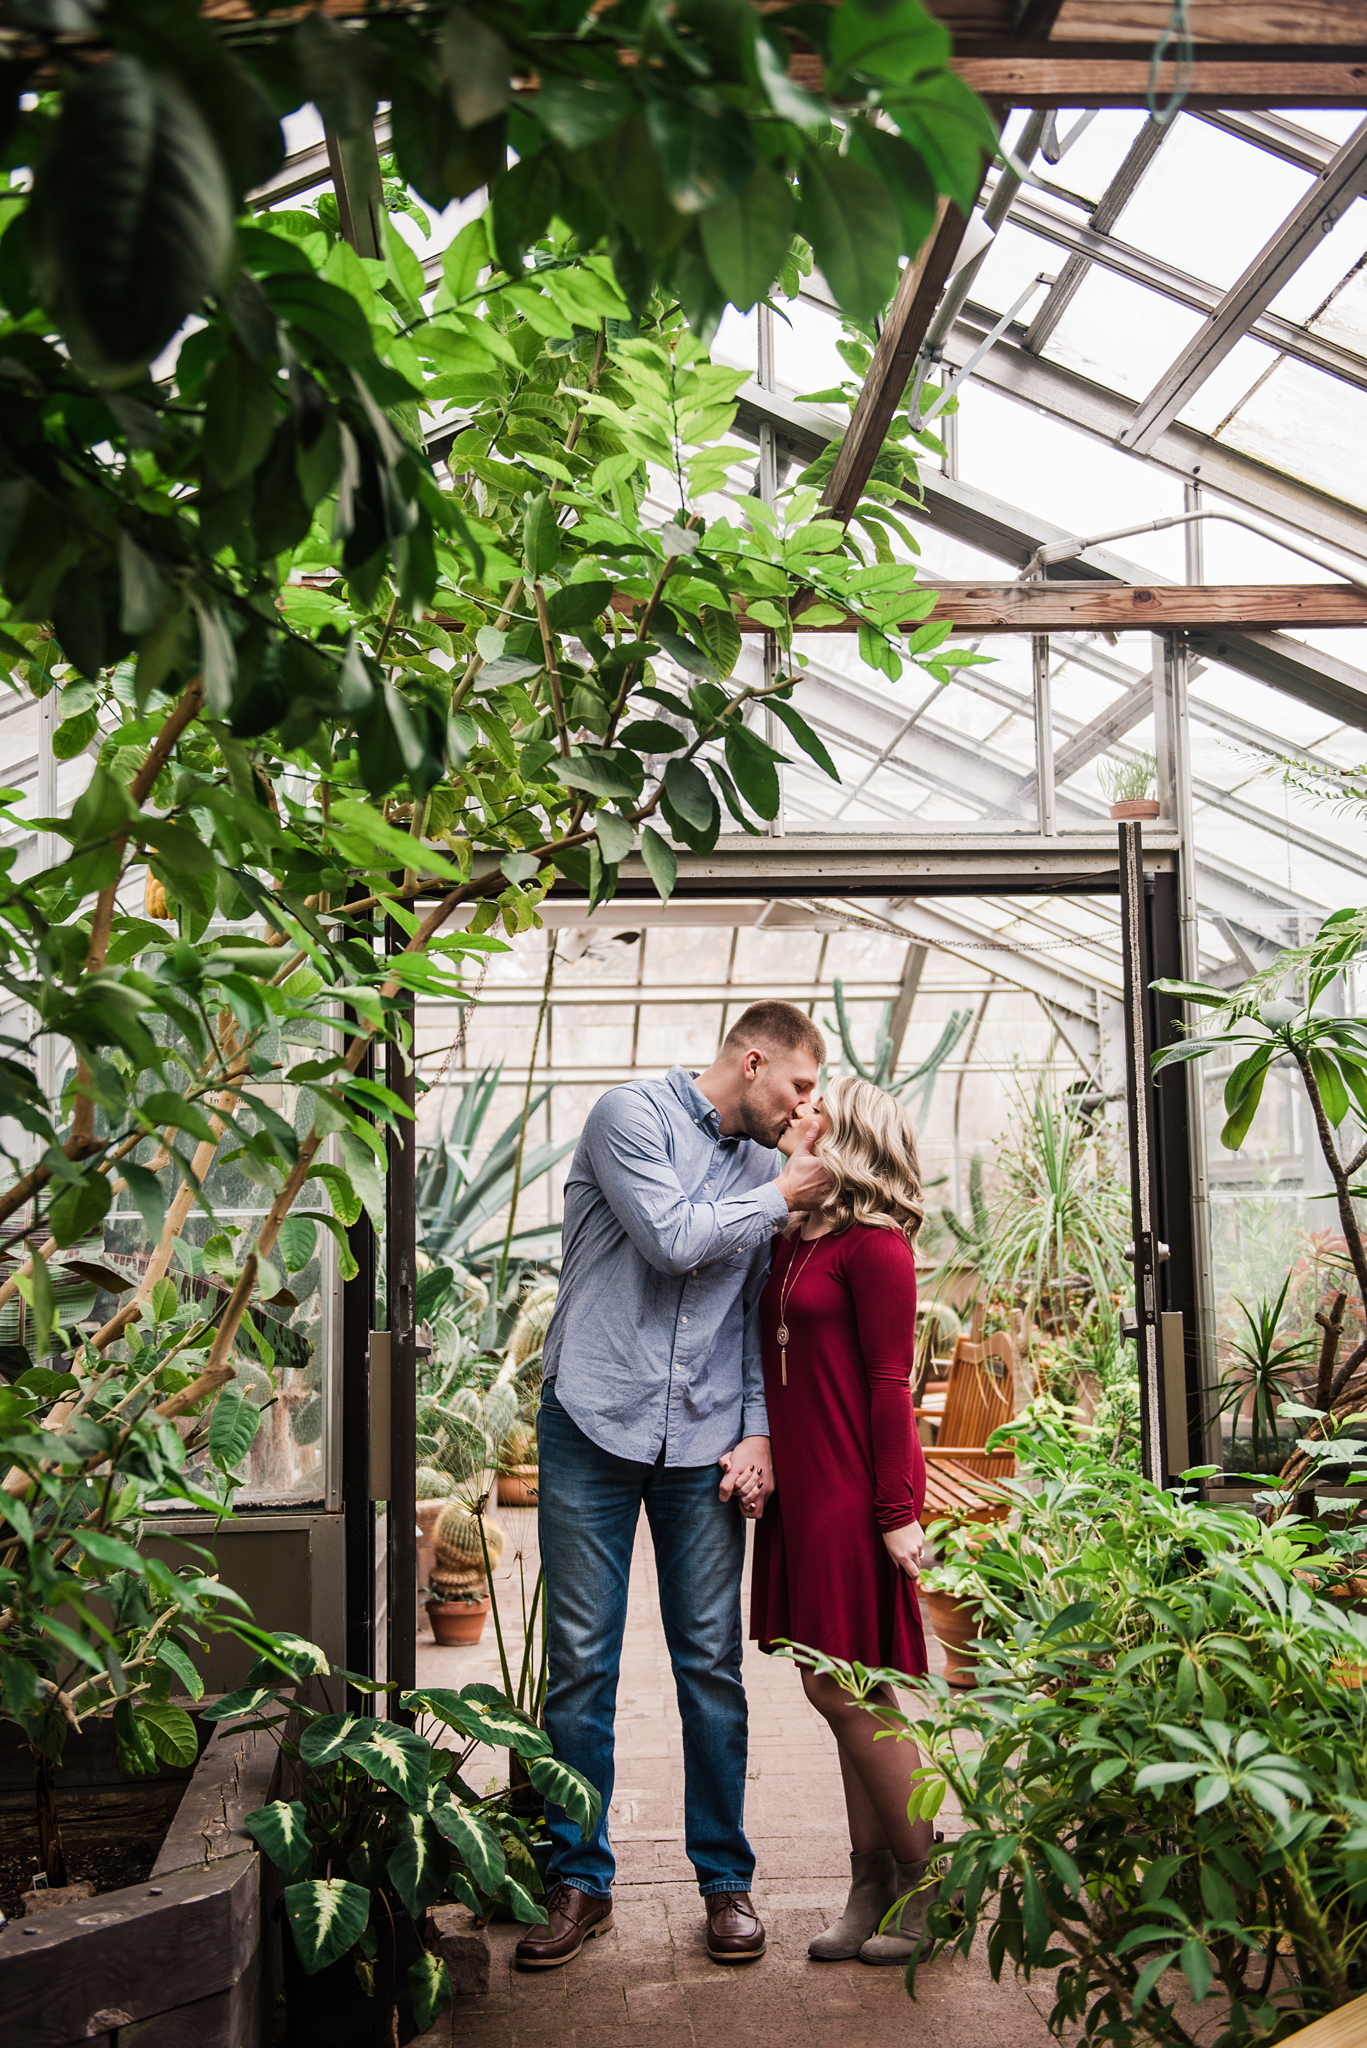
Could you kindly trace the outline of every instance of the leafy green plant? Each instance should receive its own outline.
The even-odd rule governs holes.
[[[210,1635],[229,1632],[264,1653],[275,1639],[254,1626],[244,1602],[217,1578],[208,1554],[188,1544],[186,1563],[174,1567],[140,1548],[148,1505],[172,1501],[220,1519],[228,1510],[239,1467],[260,1425],[260,1410],[234,1387],[183,1436],[157,1412],[166,1378],[181,1377],[154,1344],[128,1366],[74,1373],[33,1366],[0,1391],[0,1464],[8,1473],[0,1497],[0,1708],[28,1742],[36,1766],[40,1867],[53,1886],[68,1882],[57,1796],[57,1773],[68,1738],[94,1717],[112,1716],[119,1763],[132,1776],[194,1761],[199,1748],[192,1719],[171,1695],[204,1695],[195,1660]],[[190,1460],[198,1459],[203,1475],[192,1481]]]
[[[1287,1339],[1282,1330],[1291,1281],[1289,1275],[1274,1303],[1262,1296],[1252,1311],[1242,1302],[1236,1304],[1247,1323],[1247,1340],[1232,1345],[1239,1363],[1224,1374],[1221,1412],[1233,1410],[1235,1438],[1242,1409],[1251,1394],[1250,1431],[1254,1469],[1264,1469],[1277,1461],[1279,1440],[1277,1409],[1294,1391],[1291,1377],[1304,1378],[1309,1360],[1320,1348],[1315,1338]]]
[[[952,1791],[963,1820],[908,1988],[928,1959],[985,1935],[991,1973],[1056,1971],[1053,2028],[1078,2027],[1086,2041],[1236,2048],[1280,2038],[1367,1989],[1367,1756],[1359,1675],[1367,1663],[1367,1617],[1312,1595],[1299,1575],[1326,1545],[1320,1526],[1293,1521],[1269,1530],[1245,1510],[1215,1509],[1122,1472],[1047,1405],[997,1435],[1014,1440],[1022,1475],[1005,1486],[1016,1505],[1013,1528],[996,1527],[962,1559],[955,1589],[985,1612],[977,1692],[953,1696],[940,1680],[919,1680],[924,1705],[901,1723],[924,1757],[911,1811],[929,1818]],[[876,1675],[814,1657],[860,1698]]]
[[[1129,1236],[1126,1200],[1115,1166],[1113,1142],[1104,1130],[1095,1129],[1070,1097],[1059,1104],[1045,1088],[1030,1097],[1020,1096],[1009,1140],[998,1149],[1004,1191],[992,1223],[990,1272],[994,1288],[1017,1298],[1027,1322],[1057,1331],[1077,1327],[1087,1312],[1110,1309],[1124,1284],[1124,1253]]]
[[[1182,981],[1160,981],[1154,986],[1206,1013],[1204,1029],[1154,1053],[1154,1075],[1177,1064],[1218,1056],[1235,1061],[1223,1087],[1226,1119],[1220,1142],[1235,1152],[1245,1142],[1258,1110],[1269,1071],[1285,1058],[1293,1062],[1308,1100],[1319,1148],[1330,1176],[1347,1262],[1355,1279],[1362,1317],[1367,1320],[1367,1248],[1354,1202],[1367,1191],[1355,1181],[1367,1162],[1367,1142],[1357,1142],[1367,1128],[1367,1025],[1360,1018],[1327,1014],[1318,1007],[1343,971],[1360,955],[1367,933],[1367,911],[1345,908],[1327,918],[1311,944],[1281,956],[1276,966],[1231,992]],[[1332,1349],[1322,1355],[1316,1405],[1324,1414],[1307,1432],[1310,1439],[1335,1434],[1348,1419],[1367,1410],[1367,1389],[1353,1383],[1367,1359],[1367,1339],[1355,1345],[1338,1365],[1336,1335]],[[1304,1445],[1282,1475],[1295,1478],[1306,1469]],[[1294,997],[1277,993],[1286,984],[1299,989]]]
[[[404,1724],[365,1714],[324,1712],[282,1690],[281,1677],[298,1684],[330,1670],[323,1653],[298,1639],[283,1639],[275,1653],[258,1659],[244,1687],[205,1709],[208,1719],[274,1730],[299,1787],[295,1797],[274,1801],[248,1816],[245,1826],[285,1879],[283,1907],[296,1955],[309,1976],[351,1955],[360,1992],[373,1996],[381,1915],[407,1914],[417,1924],[444,1894],[461,1901],[483,1922],[502,1904],[523,1922],[544,1922],[532,1835],[511,1810],[507,1789],[480,1797],[460,1775],[480,1745],[507,1746],[524,1760],[531,1783],[589,1832],[597,1824],[600,1798],[581,1775],[555,1757],[548,1737],[500,1692],[484,1684],[403,1692],[398,1705],[421,1724],[450,1733],[441,1746]],[[412,1965],[407,1982],[418,2030],[426,2031],[452,1996],[445,1962],[428,1951]],[[338,1672],[365,1693],[382,1694],[396,1688]]]
[[[434,1264],[468,1257],[471,1241],[482,1225],[508,1205],[516,1180],[524,1191],[574,1148],[575,1139],[523,1151],[519,1174],[518,1143],[531,1117],[551,1095],[553,1084],[538,1092],[497,1137],[477,1168],[471,1159],[502,1072],[501,1064],[482,1069],[461,1091],[447,1133],[439,1132],[418,1158],[418,1243]],[[544,1229],[528,1234],[542,1238]]]
[[[410,1045],[413,999],[464,1000],[466,967],[531,923],[557,871],[604,900],[635,847],[668,897],[680,847],[711,848],[726,810],[749,831],[776,813],[778,759],[752,722],[762,698],[794,744],[835,772],[797,708],[793,624],[853,620],[890,676],[907,661],[942,681],[956,658],[916,635],[932,599],[889,562],[869,563],[809,492],[714,519],[737,380],[704,346],[725,303],[752,304],[816,253],[841,304],[871,319],[933,219],[937,190],[970,207],[992,128],[949,68],[949,39],[909,0],[893,20],[855,1],[802,27],[821,58],[819,90],[792,83],[790,30],[747,9],[564,19],[543,0],[336,23],[321,13],[226,22],[150,0],[27,12],[8,49],[0,127],[0,662],[20,695],[53,711],[52,754],[92,768],[70,811],[37,821],[4,794],[0,962],[17,1025],[0,1058],[0,1111],[13,1178],[0,1195],[0,1224],[45,1201],[48,1232],[0,1283],[0,1308],[23,1296],[33,1358],[53,1349],[53,1255],[108,1229],[144,1247],[140,1279],[102,1328],[60,1348],[71,1369],[8,1390],[0,1579],[0,1708],[51,1762],[72,1719],[117,1705],[128,1754],[177,1656],[227,1599],[204,1558],[185,1575],[131,1562],[149,1497],[221,1511],[248,1434],[241,1381],[283,1370],[270,1316],[308,1231],[329,1233],[348,1276],[347,1231],[364,1209],[383,1222],[385,1137],[410,1111],[369,1073],[376,1044]],[[244,211],[283,160],[282,113],[317,104],[350,180],[348,204]],[[389,217],[489,187],[493,202],[426,266]],[[732,685],[742,625],[773,631],[784,656],[770,685]],[[193,1240],[205,1293],[189,1321],[160,1313],[171,1258]],[[72,1073],[51,1101],[36,1082],[42,1042],[71,1047]],[[397,185],[386,195],[372,141],[376,103],[388,102]],[[646,499],[651,465],[673,476],[678,506],[664,526]],[[18,880],[17,848],[39,830],[59,857]],[[259,1192],[259,1210],[215,1191],[225,1169]]]

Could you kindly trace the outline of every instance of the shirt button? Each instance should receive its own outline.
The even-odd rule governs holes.
[[[685,1325],[689,1322],[689,1317],[685,1315],[681,1318],[681,1322]]]

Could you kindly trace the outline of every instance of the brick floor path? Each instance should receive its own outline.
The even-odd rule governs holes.
[[[588,1944],[579,1959],[560,1971],[523,1974],[511,1968],[516,1927],[492,1927],[494,1969],[490,1996],[464,2000],[413,2048],[814,2048],[1047,2048],[1050,1978],[1032,1987],[991,1984],[984,1957],[942,1959],[922,1976],[918,2003],[908,2000],[900,1970],[811,1962],[807,1942],[838,1914],[848,1882],[848,1845],[834,1744],[823,1721],[806,1705],[795,1669],[746,1645],[745,1675],[750,1704],[750,1764],[745,1825],[759,1860],[753,1897],[769,1931],[768,1954],[744,1968],[720,1968],[705,1955],[703,1912],[683,1845],[683,1771],[679,1722],[655,1590],[652,1548],[643,1516],[634,1561],[617,1720],[617,1782],[610,1823],[618,1860],[613,1932]],[[477,1679],[498,1680],[497,1652],[490,1626],[476,1649],[438,1649],[426,1633],[419,1641],[419,1683],[455,1686]],[[530,1587],[536,1572],[535,1511],[500,1510],[509,1539],[499,1576],[503,1607],[518,1608],[518,1547]],[[474,1759],[466,1774],[475,1785],[489,1784],[497,1765],[493,1753]],[[521,1643],[520,1625],[507,1632],[510,1660]]]

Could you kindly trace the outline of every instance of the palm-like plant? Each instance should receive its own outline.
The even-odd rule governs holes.
[[[1238,1361],[1221,1378],[1220,1412],[1233,1411],[1232,1445],[1237,1438],[1240,1412],[1251,1391],[1250,1431],[1255,1468],[1276,1462],[1278,1455],[1277,1403],[1295,1396],[1290,1382],[1293,1372],[1303,1372],[1320,1347],[1314,1336],[1284,1343],[1279,1335],[1292,1276],[1288,1274],[1274,1303],[1263,1295],[1252,1311],[1241,1301],[1235,1302],[1248,1327],[1248,1342],[1234,1341],[1232,1348]]]
[[[1000,1154],[1006,1182],[1006,1199],[991,1228],[991,1273],[997,1289],[1018,1299],[1027,1321],[1058,1331],[1074,1328],[1095,1303],[1098,1312],[1113,1313],[1114,1298],[1124,1288],[1124,1256],[1129,1237],[1126,1199],[1122,1185],[1109,1169],[1112,1159],[1108,1143],[1070,1101],[1060,1105],[1044,1089],[1030,1102],[1021,1103],[1020,1136]]]

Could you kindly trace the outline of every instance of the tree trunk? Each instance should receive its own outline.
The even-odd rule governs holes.
[[[45,1875],[49,1887],[63,1887],[69,1882],[57,1811],[56,1794],[56,1763],[34,1747],[36,1802],[41,1870]]]

